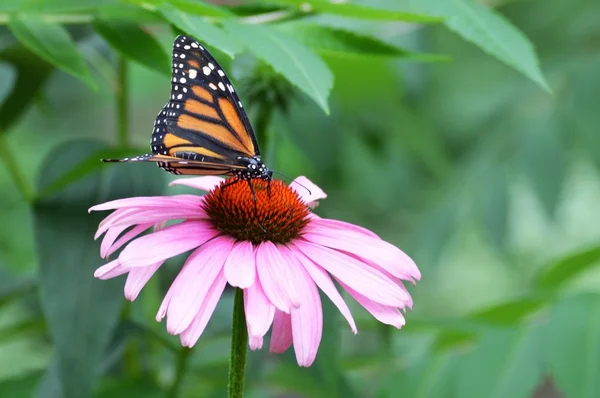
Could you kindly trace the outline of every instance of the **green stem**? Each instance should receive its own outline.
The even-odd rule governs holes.
[[[32,187],[30,187],[24,173],[20,168],[15,157],[13,157],[12,153],[5,141],[4,137],[0,134],[0,160],[4,165],[13,181],[27,202],[32,202],[34,198],[34,192]]]
[[[126,57],[119,56],[118,61],[117,72],[118,86],[116,96],[116,117],[117,139],[119,146],[123,148],[128,147],[129,108],[128,99],[129,95],[128,84],[128,67]]]
[[[258,113],[256,119],[256,129],[258,133],[260,147],[264,150],[263,161],[271,162],[271,167],[273,167],[275,145],[275,135],[269,128],[270,122],[272,118],[273,110],[273,105],[265,101],[265,103],[259,105]]]
[[[242,289],[236,288],[234,301],[233,318],[231,348],[231,352],[229,370],[228,398],[243,398],[245,376],[246,354],[248,342],[247,327],[245,317],[243,291]]]
[[[181,347],[178,356],[178,361],[177,361],[175,378],[172,385],[167,394],[167,398],[177,398],[180,393],[183,379],[187,370],[187,367],[190,355],[192,351],[189,347]]]

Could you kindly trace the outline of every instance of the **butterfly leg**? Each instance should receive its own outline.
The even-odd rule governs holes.
[[[254,205],[255,215],[256,220],[259,226],[264,233],[267,233],[266,229],[263,226],[258,218],[257,198],[255,190],[250,179],[247,180],[250,189],[253,196]]]

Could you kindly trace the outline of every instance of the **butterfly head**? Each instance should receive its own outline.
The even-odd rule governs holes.
[[[235,174],[238,178],[246,180],[255,179],[261,179],[267,181],[271,180],[273,172],[262,162],[260,156],[258,155],[243,159],[247,162],[246,169],[238,170],[235,171]]]

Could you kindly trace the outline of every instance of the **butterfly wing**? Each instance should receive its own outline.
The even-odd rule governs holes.
[[[151,141],[152,153],[121,161],[148,161],[157,162],[159,166],[170,172],[177,174],[228,174],[232,171],[246,168],[248,164],[247,159],[260,154],[258,144],[252,127],[232,84],[218,63],[203,46],[191,37],[181,35],[176,38],[173,46],[172,69],[172,86],[170,99],[156,118]]]

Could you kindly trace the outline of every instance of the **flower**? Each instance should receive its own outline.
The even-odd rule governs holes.
[[[101,244],[101,257],[106,258],[125,245],[116,259],[97,269],[95,276],[101,279],[108,279],[127,273],[124,297],[133,301],[150,278],[167,259],[186,252],[192,251],[164,298],[156,318],[158,322],[166,317],[167,332],[179,336],[183,346],[192,347],[202,334],[227,284],[243,289],[246,320],[251,350],[262,348],[264,337],[272,325],[270,351],[278,353],[284,352],[293,344],[299,366],[310,366],[315,359],[322,334],[322,309],[318,288],[322,290],[337,307],[348,322],[353,332],[357,333],[355,322],[346,303],[335,286],[332,277],[361,305],[379,321],[400,328],[406,323],[401,309],[412,308],[412,299],[400,280],[420,280],[420,273],[414,262],[400,250],[368,230],[350,223],[318,217],[310,209],[327,196],[320,188],[304,177],[299,177],[288,186],[277,180],[244,182],[207,176],[175,180],[170,185],[185,185],[209,192],[206,196],[190,195],[139,197],[116,200],[92,207],[90,211],[117,209],[101,222],[95,238],[105,234]],[[172,225],[164,226],[172,220],[183,220]],[[143,232],[153,228],[152,232],[140,237]]]

